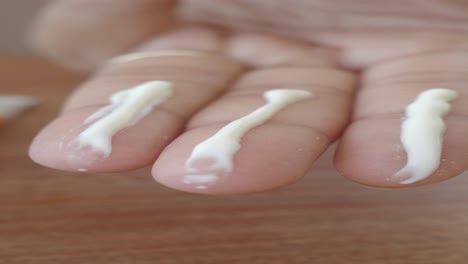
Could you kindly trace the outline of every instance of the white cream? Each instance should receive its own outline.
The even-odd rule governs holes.
[[[80,147],[87,146],[91,147],[93,151],[104,154],[106,156],[110,155],[112,148],[112,137],[119,131],[125,128],[133,125],[146,115],[152,111],[154,107],[160,104],[169,98],[172,94],[172,83],[164,81],[151,81],[142,84],[130,89],[120,91],[110,96],[110,105],[103,107],[87,118],[84,122],[85,125],[91,124],[88,128],[81,132],[76,139]]]
[[[20,113],[29,108],[38,104],[39,100],[31,96],[19,95],[0,95],[0,119],[3,118],[8,119],[13,118]]]
[[[407,165],[393,176],[399,180],[401,184],[409,184],[417,182],[426,178],[435,172],[438,168],[440,164],[443,140],[443,136],[446,127],[443,118],[451,109],[450,101],[457,97],[457,93],[452,90],[439,88],[441,89],[432,89],[422,92],[406,109],[406,116],[401,127],[401,142],[407,153]]]
[[[184,182],[188,184],[197,183],[208,183],[216,181],[220,179],[219,173],[230,173],[233,169],[233,156],[240,148],[240,138],[251,129],[262,124],[271,118],[276,113],[286,106],[311,96],[310,92],[302,90],[284,89],[278,89],[265,92],[263,96],[268,103],[253,112],[228,124],[211,137],[202,142],[195,147],[185,165],[187,174],[185,177]],[[207,174],[202,174],[198,177],[199,172],[211,172],[210,177],[206,177]],[[201,190],[206,187],[200,187]]]
[[[208,183],[212,182],[217,181],[219,177],[215,174],[194,174],[192,175],[186,175],[184,178],[184,183],[189,184],[195,184],[193,183],[199,184]]]

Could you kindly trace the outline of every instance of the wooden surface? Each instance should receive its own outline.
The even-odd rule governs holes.
[[[63,98],[81,78],[66,73],[37,59],[23,58],[1,58],[0,63],[0,93],[20,93],[36,95],[43,100],[42,105],[26,114],[6,128],[0,130],[0,263],[181,263],[218,263],[318,263],[322,264],[337,263],[420,263],[457,264],[468,263],[468,177],[460,177],[451,181],[422,188],[390,191],[369,189],[352,183],[326,170],[316,171],[297,184],[272,192],[245,196],[213,197],[187,194],[165,188],[153,181],[146,169],[134,173],[107,175],[85,175],[56,171],[33,164],[27,157],[27,148],[34,134],[55,115]]]

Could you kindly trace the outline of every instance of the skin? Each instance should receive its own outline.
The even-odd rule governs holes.
[[[32,31],[32,41],[41,53],[72,70],[94,71],[93,76],[70,96],[61,115],[38,134],[30,149],[31,158],[44,166],[75,171],[84,166],[91,172],[120,172],[153,165],[153,175],[160,183],[179,190],[211,194],[226,194],[256,192],[280,187],[299,180],[331,144],[339,139],[334,161],[335,169],[346,178],[364,185],[383,188],[413,187],[442,181],[463,174],[468,163],[468,143],[465,139],[468,127],[465,117],[468,113],[468,3],[464,1],[438,1],[296,0],[292,1],[208,0],[182,0],[177,2],[158,0],[69,0],[53,2],[42,11]],[[234,119],[239,118],[263,105],[262,93],[270,88],[298,88],[310,90],[316,97],[291,105],[273,117],[269,122],[250,131],[242,140],[242,149],[235,155],[233,175],[205,190],[198,190],[183,183],[184,164],[194,146]],[[175,83],[175,95],[136,125],[117,134],[113,140],[114,151],[109,158],[93,162],[91,157],[71,162],[66,158],[70,150],[63,147],[79,133],[78,124],[108,101],[108,96],[114,92],[155,78]],[[403,185],[389,178],[406,164],[406,154],[400,142],[400,126],[405,107],[423,90],[437,87],[451,88],[461,94],[452,103],[452,111],[447,115],[442,157],[439,169],[425,180],[409,185]],[[191,56],[166,55],[119,63],[103,63],[114,56],[134,52],[181,49],[203,52]]]

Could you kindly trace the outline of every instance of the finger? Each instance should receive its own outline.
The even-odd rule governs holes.
[[[93,172],[111,172],[129,170],[146,166],[154,162],[160,152],[183,128],[188,117],[221,93],[232,79],[242,70],[242,66],[223,56],[195,51],[171,51],[167,50],[141,56],[135,53],[107,64],[89,80],[79,88],[69,100],[64,113],[43,130],[36,138],[31,146],[30,155],[36,162],[50,167],[67,170],[87,170]],[[129,127],[119,131],[111,138],[112,148],[111,153],[107,156],[95,149],[83,148],[77,142],[77,138],[94,124],[85,124],[85,120],[104,107],[109,104],[109,97],[116,92],[138,86],[149,81],[163,81],[171,83],[172,95],[154,108],[155,109],[141,119],[134,119]]]
[[[224,39],[220,32],[206,27],[195,27],[191,26],[174,30],[161,35],[157,35],[149,39],[145,42],[131,49],[134,51],[114,58],[108,61],[106,65],[121,64],[151,57],[179,57],[190,56],[186,59],[192,60],[194,56],[203,55],[200,53],[207,52],[213,54],[222,54]],[[83,102],[91,102],[96,101],[90,94],[88,90],[84,89],[77,89],[70,98],[68,98],[64,106],[64,111],[68,111],[74,108],[82,106]],[[104,87],[95,88],[94,94],[103,94],[100,96],[107,96],[110,92]],[[132,70],[130,68],[127,79],[138,75],[138,69]],[[97,104],[102,100],[97,100]]]
[[[277,67],[255,70],[243,76],[229,92],[201,111],[190,121],[187,131],[170,144],[157,160],[153,168],[153,174],[158,181],[170,187],[186,191],[218,194],[255,192],[274,188],[294,182],[304,176],[314,162],[328,146],[332,142],[337,138],[348,121],[348,116],[353,95],[354,75],[337,69],[327,68],[288,66]],[[240,148],[232,158],[232,170],[212,170],[202,164],[194,167],[197,171],[195,175],[186,165],[196,146],[213,135],[229,123],[251,113],[266,103],[262,97],[267,90],[276,89],[297,89],[310,92],[312,96],[285,107],[263,123],[247,131],[240,139]],[[216,150],[209,154],[218,155]],[[229,143],[219,143],[224,146]]]
[[[468,124],[465,117],[468,113],[468,108],[464,102],[467,100],[467,89],[466,85],[468,64],[468,54],[464,51],[434,53],[401,59],[379,65],[369,69],[365,75],[362,87],[357,97],[353,122],[347,129],[340,141],[335,162],[338,169],[342,174],[352,180],[366,185],[378,187],[404,187],[421,185],[448,179],[461,174],[465,171],[467,164],[468,145],[464,139],[468,129]],[[400,179],[394,175],[407,164],[407,152],[401,142],[401,127],[405,109],[422,92],[431,88],[447,88],[458,92],[458,97],[451,104],[452,108],[445,118],[446,131],[443,137],[442,153],[438,169],[422,180],[409,185],[402,183],[404,179]],[[432,143],[428,143],[426,147],[428,152],[432,152]],[[425,131],[419,131],[421,138],[425,135]]]
[[[360,69],[383,62],[390,59],[443,50],[450,48],[459,49],[467,46],[466,34],[459,34],[466,31],[467,26],[466,22],[455,18],[466,17],[467,1],[426,1],[424,5],[416,1],[402,5],[398,2],[336,1],[323,2],[316,1],[240,1],[182,0],[178,6],[178,13],[180,18],[193,23],[206,23],[240,31],[260,32],[293,38],[329,47],[335,47],[341,51],[340,64],[348,68]]]
[[[236,33],[227,40],[225,49],[228,55],[236,59],[254,67],[263,68],[277,66],[292,66],[325,67],[338,67],[338,52],[334,49],[319,47],[312,45],[293,41],[269,35],[249,33]]]
[[[86,71],[96,68],[100,63],[129,49],[135,45],[156,34],[166,31],[175,25],[172,13],[174,1],[168,0],[138,0],[134,1],[118,0],[91,1],[86,0],[53,1],[41,12],[32,28],[31,39],[35,47],[44,55],[71,69],[82,71]]]

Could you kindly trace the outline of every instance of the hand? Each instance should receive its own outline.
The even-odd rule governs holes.
[[[465,1],[377,1],[267,0],[182,0],[177,2],[160,0],[98,0],[55,1],[44,10],[34,27],[32,40],[43,54],[72,69],[88,71],[100,69],[70,97],[62,114],[38,135],[31,147],[30,156],[38,163],[55,168],[75,171],[84,168],[91,172],[116,172],[136,169],[153,164],[153,175],[162,184],[185,191],[216,194],[254,192],[279,187],[296,181],[305,175],[315,161],[334,142],[339,140],[334,161],[335,167],[343,176],[365,185],[387,188],[415,186],[442,181],[464,173],[467,165],[468,143],[464,138],[468,130],[468,122],[463,118],[468,112],[466,105],[468,86],[468,5]],[[234,169],[231,175],[206,189],[196,189],[182,180],[185,174],[184,165],[194,147],[231,121],[246,115],[264,104],[262,93],[273,88],[298,88],[309,90],[314,96],[283,109],[268,122],[249,131],[242,139],[241,148],[234,158]],[[77,137],[82,121],[108,102],[108,97],[115,92],[155,79],[174,82],[175,95],[133,126],[118,133],[113,139],[113,151],[109,157],[95,161],[92,156],[70,161],[69,149],[62,147]],[[421,91],[441,87],[456,90],[459,94],[445,120],[446,128],[440,168],[424,180],[407,186],[391,179],[406,163],[406,152],[400,142],[400,127],[405,108]],[[125,59],[106,61],[120,54],[148,54],[153,51],[152,55],[133,60]]]

